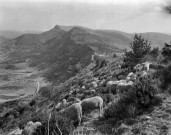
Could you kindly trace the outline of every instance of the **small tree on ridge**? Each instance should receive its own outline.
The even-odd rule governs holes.
[[[150,42],[142,37],[141,35],[135,34],[133,42],[131,44],[131,51],[125,51],[124,58],[124,63],[130,67],[134,67],[135,65],[144,61],[145,61],[144,59],[147,54],[149,54],[149,53],[151,49],[151,42]]]

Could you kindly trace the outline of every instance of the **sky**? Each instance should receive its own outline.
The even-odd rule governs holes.
[[[152,32],[171,33],[171,10],[169,0],[0,0],[0,30],[6,30],[29,31],[44,31],[48,30],[52,28],[56,25],[75,26],[82,26],[94,29],[104,29],[117,30],[126,32],[130,33],[139,32]]]

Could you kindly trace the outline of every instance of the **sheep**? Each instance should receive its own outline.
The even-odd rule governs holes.
[[[156,64],[150,64],[149,68],[152,69],[156,70],[160,69],[164,69],[166,67],[164,65]]]
[[[66,100],[67,99],[62,99],[62,101],[58,103],[54,106],[54,109],[58,111],[62,108],[68,106],[68,104]]]
[[[121,80],[125,78],[123,75],[119,75],[117,78],[119,79],[117,80]]]
[[[33,134],[37,128],[37,127],[41,126],[41,123],[40,122],[36,122],[34,123],[31,121],[29,121],[24,128],[22,132],[22,135],[33,135]]]
[[[158,65],[158,69],[165,69],[167,67],[164,65]]]
[[[80,99],[73,97],[69,97],[67,100],[67,102],[80,102]]]
[[[131,72],[126,76],[128,77],[130,77],[135,73]]]
[[[126,82],[118,84],[116,88],[117,94],[120,94],[127,91],[132,87],[133,83],[132,81],[128,81],[130,82]]]
[[[85,90],[85,86],[80,87]]]
[[[144,71],[149,71],[151,69],[149,68],[151,63],[147,61],[143,63],[142,62],[143,68],[144,69],[146,70]]]
[[[62,114],[74,121],[75,126],[77,126],[81,124],[82,114],[82,107],[81,103],[75,103],[71,105],[65,109],[62,110],[57,113],[57,114],[62,115]]]
[[[57,105],[55,107],[55,109],[57,109],[61,106],[61,102],[57,103]]]
[[[83,91],[84,95],[90,95],[95,93],[95,90],[93,89],[89,90],[87,90]]]
[[[137,77],[137,75],[132,72],[131,72],[127,75],[126,79],[127,83],[129,81],[135,81]]]
[[[91,83],[93,88],[97,88],[97,86],[98,86],[96,81],[95,81]]]
[[[143,67],[141,64],[137,64],[134,68],[134,70],[138,71],[142,71]]]
[[[94,97],[88,98],[81,101],[81,104],[83,113],[94,110],[95,109],[99,108],[99,115],[100,117],[103,110],[103,100],[100,96],[96,96]]]
[[[61,103],[64,104],[68,103],[67,102],[66,99],[62,99]]]
[[[135,81],[137,79],[137,75],[135,74],[134,74],[130,77],[130,81]]]
[[[116,91],[116,87],[119,83],[126,82],[126,80],[120,80],[118,81],[109,81],[107,84],[107,88],[109,91],[109,93],[114,93],[115,95]]]

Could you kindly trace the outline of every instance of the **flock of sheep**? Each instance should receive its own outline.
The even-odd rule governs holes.
[[[74,125],[76,123],[77,125],[75,126],[77,126],[81,124],[82,114],[88,111],[94,110],[95,109],[99,109],[99,116],[101,116],[103,109],[103,99],[101,97],[97,96],[89,98],[88,98],[81,101],[77,103],[75,103],[71,105],[65,109],[58,111],[57,114],[59,114],[60,116],[60,114],[64,115],[74,121]],[[38,122],[33,123],[31,120],[30,122],[28,122],[22,132],[22,135],[32,135],[38,126],[41,126],[41,124],[42,123]],[[60,105],[67,104],[66,100],[64,98],[61,103],[60,104]],[[57,108],[60,106],[55,106],[55,108]]]
[[[109,93],[115,94],[119,94],[119,95],[124,92],[131,88],[135,81],[138,79],[144,78],[148,76],[148,73],[150,69],[150,65],[153,63],[148,62],[144,62],[146,63],[138,64],[134,67],[134,71],[129,73],[126,78],[121,80],[115,81],[109,81],[107,84],[107,88],[109,91]]]
[[[70,92],[69,97],[66,97],[66,99],[65,98],[52,109],[54,110],[58,110],[61,106],[65,105],[70,107],[57,111],[57,114],[64,114],[76,123],[77,123],[77,126],[81,124],[82,115],[86,112],[87,112],[91,111],[95,109],[99,109],[99,116],[101,116],[103,111],[103,100],[100,96],[96,96],[89,98],[83,99],[82,101],[79,99],[74,97],[70,97],[70,95],[74,92]],[[140,79],[148,76],[150,69],[151,68],[155,69],[156,67],[159,68],[164,68],[164,66],[156,66],[149,62],[144,62],[146,63],[137,64],[134,68],[134,72],[129,73],[125,79],[116,81],[108,81],[107,84],[107,89],[109,89],[109,93],[115,94],[119,94],[119,95],[124,92],[131,88],[134,83],[137,79]],[[23,135],[25,132],[25,135],[30,135],[34,132],[35,128],[36,127],[41,125],[42,124],[38,122],[37,124],[30,122],[28,122],[23,131]],[[95,93],[95,91],[91,90],[89,90],[88,93],[89,94]],[[85,89],[85,93],[86,95],[86,91]]]

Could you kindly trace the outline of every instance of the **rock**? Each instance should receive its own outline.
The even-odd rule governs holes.
[[[6,135],[21,135],[22,133],[22,129],[21,131],[18,127],[18,129],[16,129],[8,134]]]
[[[122,75],[119,75],[118,78],[120,80],[124,79],[126,78]]]
[[[141,116],[140,119],[142,121],[147,121],[151,119],[151,117],[147,116]]]

